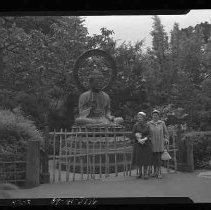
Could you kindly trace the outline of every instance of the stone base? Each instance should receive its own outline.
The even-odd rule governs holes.
[[[109,132],[125,132],[125,127],[121,125],[112,125],[114,126],[109,125],[105,126],[97,125],[98,126],[91,125],[81,126],[73,125],[72,128],[72,132],[94,132],[92,133],[99,132],[103,132],[101,133],[106,132],[104,133]]]

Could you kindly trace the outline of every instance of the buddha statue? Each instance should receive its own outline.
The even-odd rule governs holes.
[[[90,90],[87,91],[81,94],[79,98],[79,116],[75,121],[77,125],[82,125],[103,126],[107,125],[111,126],[115,125],[120,124],[124,121],[121,117],[115,118],[115,117],[111,115],[110,108],[110,98],[108,94],[103,91],[102,90],[104,81],[104,77],[102,73],[97,70],[95,70],[89,74],[89,84]]]

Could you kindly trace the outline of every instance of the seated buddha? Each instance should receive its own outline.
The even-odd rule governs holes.
[[[110,98],[108,94],[103,91],[102,91],[104,79],[103,74],[97,70],[95,70],[89,74],[89,84],[90,90],[87,91],[81,94],[79,98],[79,116],[75,121],[77,125],[85,125],[102,126],[107,125],[111,126],[119,124],[123,122],[123,120],[121,117],[115,118],[115,117],[111,115],[110,108]]]

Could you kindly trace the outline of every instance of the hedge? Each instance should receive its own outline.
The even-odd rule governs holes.
[[[25,117],[20,113],[15,113],[11,111],[7,110],[0,110],[0,162],[26,161],[26,149],[27,141],[30,140],[40,140],[42,146],[44,142],[42,135],[37,129],[33,122]],[[2,165],[0,166],[1,170],[6,171],[12,173],[7,175],[7,180],[16,179],[22,179],[25,177],[13,177],[12,172],[12,171],[16,170],[19,171],[25,170],[25,166],[23,165],[18,164],[17,168],[14,164],[3,164],[4,169],[3,167],[2,169]]]
[[[189,140],[193,141],[193,149],[194,161],[194,165],[195,169],[209,169],[211,168],[209,162],[211,159],[211,131],[204,131],[202,132],[191,132],[184,134],[182,140],[185,141],[189,141]]]

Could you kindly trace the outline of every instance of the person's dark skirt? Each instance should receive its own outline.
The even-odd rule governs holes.
[[[142,145],[143,144],[138,143],[134,143],[133,148],[133,158],[132,163],[133,165],[138,167],[147,166],[151,165],[152,155],[151,147],[150,146],[148,142],[146,142],[146,143]]]

